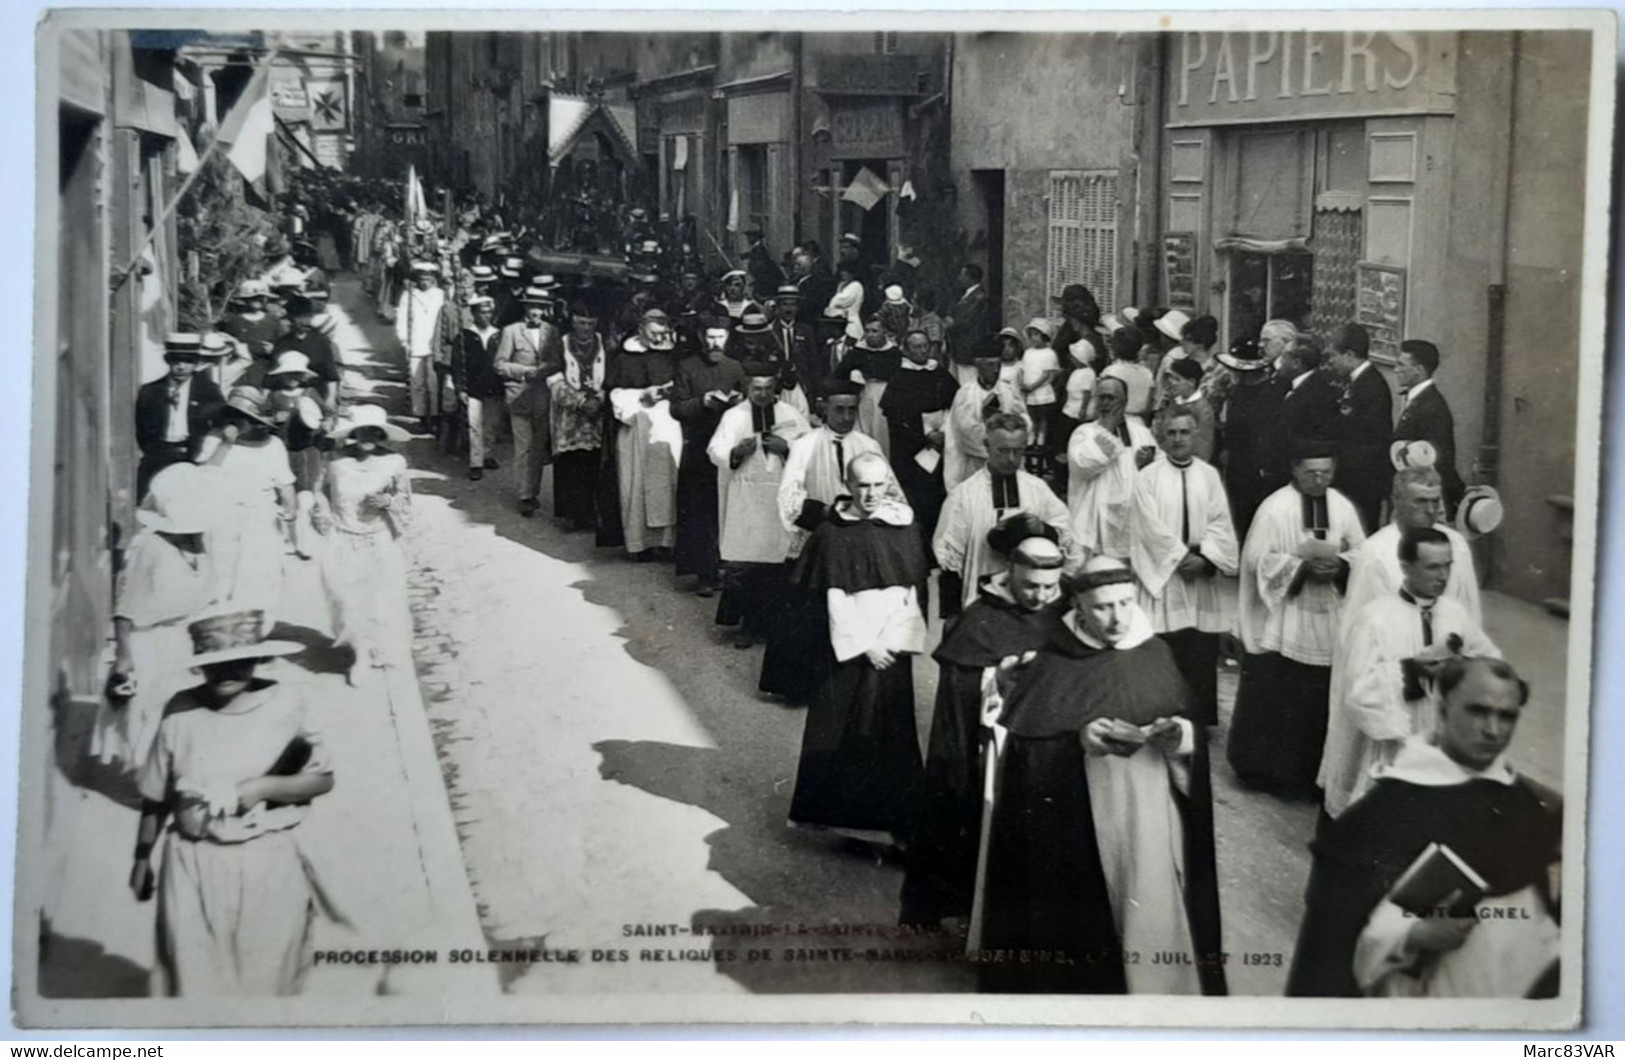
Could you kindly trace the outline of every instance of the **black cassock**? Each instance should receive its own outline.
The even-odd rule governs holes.
[[[1446,786],[1422,785],[1391,778],[1382,779],[1334,821],[1327,823],[1311,845],[1313,864],[1306,895],[1306,908],[1287,984],[1288,996],[1362,996],[1352,969],[1356,944],[1376,905],[1431,842],[1446,844],[1489,883],[1488,897],[1511,894],[1531,885],[1546,893],[1547,867],[1555,860],[1562,831],[1561,800],[1521,777],[1509,785],[1481,778]]]
[[[971,911],[983,806],[984,761],[981,716],[983,672],[1004,658],[1042,647],[1062,611],[1058,605],[1029,612],[984,585],[977,599],[949,624],[933,657],[939,664],[939,679],[927,751],[919,819],[909,848],[901,900],[903,924],[934,924],[946,917],[968,916]]]
[[[793,577],[817,611],[818,637],[807,649],[817,654],[817,679],[809,708],[789,818],[797,824],[889,833],[903,839],[912,825],[922,772],[914,715],[912,657],[901,656],[888,669],[878,672],[864,655],[842,662],[836,660],[828,633],[827,590],[834,589],[851,594],[898,585],[922,590],[928,571],[917,528],[851,517],[843,506],[832,512],[807,541]]]
[[[1191,698],[1166,644],[1154,637],[1133,648],[1100,650],[1085,644],[1063,624],[1054,624],[1047,643],[1009,695],[1001,723],[1010,731],[999,764],[980,895],[983,951],[1025,951],[1044,959],[980,963],[981,988],[991,993],[1126,993],[1123,946],[1117,932],[1094,824],[1081,733],[1090,721],[1104,716],[1143,725],[1159,717],[1190,716]],[[1169,787],[1179,811],[1184,835],[1184,900],[1203,994],[1226,994],[1214,841],[1212,792],[1204,729],[1196,724],[1188,795]]]
[[[671,396],[671,413],[681,424],[683,439],[676,490],[677,523],[674,552],[677,575],[696,574],[713,581],[720,566],[718,472],[706,451],[725,409],[705,406],[704,397],[711,389],[732,392],[742,389],[744,374],[740,363],[726,357],[714,365],[701,354],[685,358],[678,364]]]
[[[928,544],[934,532],[946,494],[941,461],[933,472],[927,473],[916,461],[917,454],[928,445],[922,417],[927,413],[945,412],[951,407],[958,383],[943,369],[911,369],[904,364],[894,371],[879,404],[888,424],[891,464],[914,513],[916,525]]]

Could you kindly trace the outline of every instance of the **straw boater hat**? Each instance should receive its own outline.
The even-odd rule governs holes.
[[[800,288],[792,284],[788,284],[778,287],[775,293],[775,301],[799,300],[801,296]]]
[[[553,304],[553,298],[551,292],[547,289],[532,285],[526,288],[519,300],[526,305],[538,305],[549,306]]]
[[[735,329],[735,334],[746,335],[764,334],[770,331],[770,324],[765,314],[750,310],[742,315],[738,324]]]
[[[265,616],[261,610],[248,610],[214,615],[195,621],[188,626],[194,652],[187,664],[194,669],[218,663],[291,655],[303,651],[303,645],[293,641],[265,640]]]
[[[1400,440],[1392,443],[1390,449],[1390,457],[1392,465],[1396,471],[1411,468],[1420,468],[1435,467],[1437,455],[1434,445],[1424,440]]]
[[[524,263],[523,259],[516,257],[507,257],[498,271],[501,276],[508,279],[517,279],[521,277]]]
[[[1155,322],[1154,327],[1164,335],[1177,342],[1181,339],[1183,328],[1191,319],[1185,312],[1175,309],[1171,309]]]
[[[1217,359],[1222,365],[1235,371],[1247,372],[1261,370],[1269,367],[1270,361],[1263,353],[1255,339],[1248,337],[1241,337],[1232,342],[1229,350],[1217,353]]]
[[[347,442],[355,431],[364,428],[375,428],[383,432],[388,441],[405,442],[411,438],[409,433],[390,422],[384,409],[380,406],[368,404],[350,406],[331,434],[332,439],[337,443]]]
[[[554,276],[550,274],[538,274],[533,277],[531,281],[531,286],[539,289],[550,291],[558,288],[558,282]]]
[[[1504,518],[1504,508],[1497,490],[1490,486],[1478,485],[1468,489],[1457,509],[1456,528],[1464,537],[1473,538],[1491,533],[1499,527]]]
[[[422,260],[413,262],[410,268],[413,273],[439,274],[440,270],[439,265],[433,261]]]
[[[642,284],[651,285],[659,283],[659,276],[651,272],[644,271],[633,273],[629,277],[632,282]]]
[[[639,245],[638,252],[645,255],[657,255],[661,250],[661,245],[658,240],[644,240]]]
[[[733,269],[726,272],[722,275],[721,280],[724,283],[731,279],[735,278],[748,279],[748,274],[745,270],[737,269]]]
[[[273,368],[266,375],[272,376],[296,374],[308,378],[314,378],[316,374],[309,368],[309,359],[305,354],[295,351],[287,351],[278,355]]]
[[[188,461],[168,466],[156,474],[150,482],[147,495],[136,512],[136,519],[143,527],[159,532],[173,534],[187,534],[202,533],[210,529],[209,506],[203,498],[206,492],[205,480],[210,472]]]
[[[883,292],[886,303],[894,305],[906,305],[908,304],[904,296],[904,289],[899,285],[893,284],[884,288]]]
[[[211,331],[203,336],[199,354],[203,358],[212,360],[225,357],[231,350],[233,341],[229,335],[216,331]]]
[[[852,233],[843,233],[839,238],[839,242],[849,244],[857,247],[861,247],[862,240],[856,235]]]
[[[248,279],[239,284],[233,296],[233,301],[244,301],[257,298],[269,298],[271,292],[268,284],[263,279]]]
[[[173,355],[189,356],[196,358],[201,356],[202,344],[202,338],[199,334],[187,332],[170,332],[165,336],[164,347],[166,357]]]
[[[469,270],[472,281],[475,285],[494,283],[497,277],[495,270],[485,265],[476,265]]]
[[[267,395],[262,388],[251,386],[240,386],[232,389],[226,401],[226,409],[240,414],[257,421],[265,426],[274,428],[275,424]]]
[[[489,296],[483,295],[474,295],[468,299],[466,303],[467,307],[471,309],[483,307],[490,308],[494,308],[495,304],[495,299]]]

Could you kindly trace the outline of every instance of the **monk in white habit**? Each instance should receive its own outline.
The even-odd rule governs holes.
[[[1136,475],[1156,457],[1157,449],[1153,435],[1139,419],[1126,415],[1127,389],[1123,381],[1108,376],[1097,383],[1097,420],[1076,427],[1066,448],[1069,469],[1067,506],[1071,512],[1074,539],[1084,556],[1104,555],[1126,560],[1130,554],[1130,514]]]
[[[1398,558],[1398,545],[1401,535],[1409,530],[1431,527],[1439,529],[1451,543],[1454,561],[1444,594],[1460,604],[1475,623],[1482,623],[1480,592],[1472,551],[1464,536],[1444,523],[1445,506],[1441,476],[1433,467],[1408,467],[1395,472],[1391,494],[1392,521],[1371,535],[1354,556],[1345,605],[1344,626],[1371,600],[1390,596],[1399,589],[1403,577]]]
[[[1071,605],[1040,650],[1001,661],[983,712],[994,733],[989,793],[969,942],[972,950],[1028,952],[1033,959],[982,964],[981,986],[986,991],[1032,993],[1114,993],[1184,995],[1225,993],[1210,781],[1204,730],[1192,721],[1190,695],[1166,645],[1155,637],[1137,602],[1135,578],[1122,562],[1098,556],[1062,582]]]
[[[1029,435],[1029,421],[1013,414],[998,413],[989,417],[986,424],[986,465],[948,493],[931,546],[942,572],[939,584],[943,616],[955,614],[976,599],[983,577],[1002,572],[1006,566],[987,543],[987,533],[1001,520],[1020,511],[1029,511],[1057,530],[1062,549],[1073,555],[1070,513],[1045,482],[1022,469]]]
[[[1456,658],[1438,666],[1439,714],[1435,735],[1408,738],[1368,791],[1316,837],[1303,921],[1287,985],[1289,996],[1379,997],[1544,998],[1557,996],[1560,976],[1562,802],[1558,796],[1516,771],[1507,752],[1528,700],[1529,686],[1502,660]],[[1467,901],[1418,903],[1425,895],[1395,890],[1402,876],[1436,843],[1479,876],[1483,894]]]
[[[820,387],[819,410],[824,423],[793,441],[778,493],[778,514],[788,536],[787,571],[795,565],[809,536],[821,525],[835,501],[846,492],[845,472],[852,459],[865,454],[881,454],[880,444],[857,428],[863,385],[843,377],[827,377]],[[791,581],[786,581],[777,620],[768,635],[758,687],[760,691],[796,704],[808,702],[816,677],[815,657],[805,646],[818,636],[819,608]]]
[[[598,545],[622,544],[630,555],[641,558],[669,552],[675,543],[677,470],[682,450],[681,426],[671,414],[669,395],[675,378],[674,339],[666,313],[655,308],[644,313],[637,332],[626,340],[609,367],[605,381],[616,426],[612,445],[618,491],[610,504],[618,507],[620,525],[599,532]]]
[[[1194,697],[1194,721],[1207,726],[1218,724],[1217,675],[1220,635],[1234,630],[1240,550],[1223,481],[1217,469],[1194,454],[1198,424],[1194,414],[1177,410],[1165,414],[1162,421],[1162,457],[1144,468],[1136,478],[1131,511],[1131,564],[1140,582],[1140,603],[1158,636],[1169,646]]]
[[[744,649],[768,635],[773,609],[780,598],[790,534],[779,517],[778,496],[792,441],[807,433],[808,423],[795,408],[781,399],[778,366],[753,362],[744,366],[746,400],[725,411],[708,445],[707,456],[718,469],[719,553],[730,574],[719,607],[719,623],[741,625],[734,646]]]
[[[1276,491],[1259,507],[1243,549],[1240,573],[1238,627],[1246,653],[1227,745],[1227,759],[1244,785],[1302,798],[1313,798],[1327,731],[1332,660],[1337,641],[1350,564],[1365,535],[1354,505],[1330,485],[1337,470],[1332,443],[1308,439],[1298,442],[1291,465],[1292,483]]]
[[[986,465],[988,458],[987,431],[989,419],[998,415],[1014,415],[1020,418],[1030,435],[1032,426],[1024,400],[1015,383],[1000,378],[1001,360],[997,344],[978,348],[975,360],[975,376],[958,389],[950,406],[944,429],[944,488],[950,492]]]
[[[1436,716],[1433,682],[1427,675],[1452,656],[1499,657],[1501,653],[1466,610],[1443,590],[1453,574],[1453,544],[1437,527],[1407,530],[1395,548],[1404,577],[1401,586],[1390,595],[1370,601],[1346,625],[1339,660],[1333,670],[1329,727],[1319,778],[1326,813],[1335,819],[1370,787],[1376,768],[1390,764],[1404,739],[1433,732]]]

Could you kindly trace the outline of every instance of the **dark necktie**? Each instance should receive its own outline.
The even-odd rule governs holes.
[[[832,440],[835,448],[836,460],[838,477],[844,481],[846,468],[846,463],[844,455],[844,436],[833,436]]]
[[[1001,514],[1006,510],[1020,507],[1021,502],[1017,480],[1014,475],[1004,475],[990,474],[993,507]]]
[[[1173,465],[1179,469],[1181,486],[1181,543],[1188,546],[1191,542],[1191,528],[1188,489],[1188,471],[1189,463],[1182,465]]]
[[[1117,426],[1115,429],[1116,436],[1125,446],[1132,447],[1132,439],[1125,417]]]
[[[1329,519],[1326,499],[1324,495],[1317,497],[1303,495],[1303,527],[1319,540],[1326,540],[1329,532]]]
[[[1421,601],[1407,590],[1402,588],[1399,593],[1405,601],[1417,607],[1420,613],[1423,647],[1431,647],[1434,642],[1433,628],[1431,615],[1436,600]]]
[[[781,325],[780,330],[780,340],[784,355],[787,361],[791,357],[792,349],[792,333],[790,328]]]
[[[773,406],[753,406],[752,411],[753,429],[755,433],[762,434],[768,433],[773,429],[775,422]]]

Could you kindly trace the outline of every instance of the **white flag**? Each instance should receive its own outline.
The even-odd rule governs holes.
[[[842,195],[842,199],[859,205],[861,209],[867,211],[883,200],[890,190],[887,183],[867,167],[861,167]]]
[[[268,198],[266,181],[270,152],[270,139],[275,133],[274,115],[268,87],[272,57],[268,56],[259,63],[243,93],[217,131],[216,138],[227,149],[227,158],[262,199]]]

